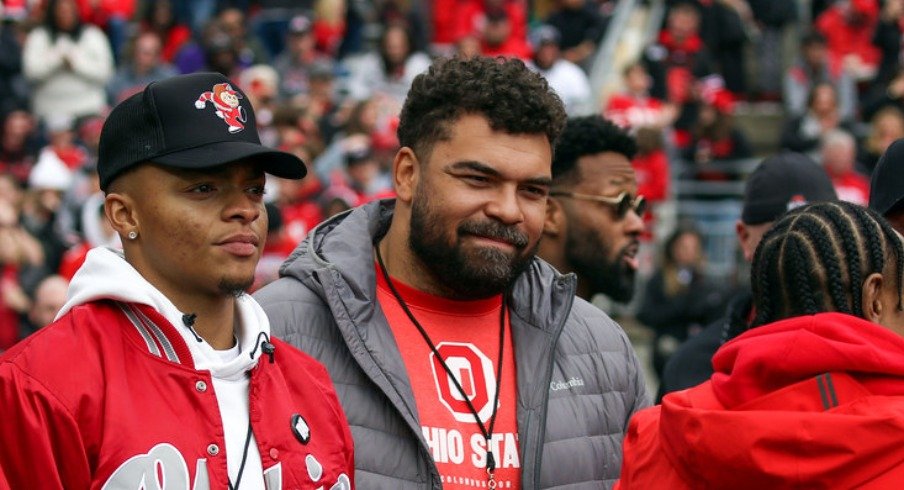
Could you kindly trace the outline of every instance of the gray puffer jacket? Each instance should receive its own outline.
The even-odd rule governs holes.
[[[393,208],[393,201],[374,202],[333,218],[318,226],[282,266],[281,278],[254,294],[269,316],[273,334],[319,359],[329,371],[348,419],[355,443],[356,482],[359,489],[372,490],[442,489],[442,483],[420,428],[415,399],[394,336],[376,298],[376,277],[372,244],[388,230]],[[623,330],[604,313],[574,295],[574,275],[563,276],[537,258],[515,284],[509,300],[517,376],[517,425],[523,489],[595,489],[611,487],[620,474],[622,439],[632,413],[649,404],[641,369]]]

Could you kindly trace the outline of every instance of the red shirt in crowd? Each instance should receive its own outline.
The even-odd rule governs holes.
[[[158,33],[162,38],[161,40],[163,44],[161,53],[161,57],[168,63],[172,63],[176,55],[185,43],[191,40],[192,34],[190,29],[187,25],[181,24],[174,24],[162,33]],[[144,31],[154,31],[149,25],[145,24],[140,28]]]
[[[285,204],[281,206],[284,232],[289,242],[300,243],[306,236],[309,231],[322,221],[322,216],[320,207],[315,201],[303,201],[293,204]]]
[[[635,173],[638,189],[638,194],[643,195],[648,202],[655,203],[663,200],[668,196],[669,178],[670,172],[666,153],[662,150],[658,150],[644,155],[638,155],[633,159],[631,163]]]
[[[627,129],[648,126],[659,126],[663,118],[663,104],[660,100],[647,96],[638,96],[626,93],[612,95],[604,112],[605,117],[621,127]]]
[[[457,6],[458,24],[456,40],[475,35],[480,38],[486,24],[491,21],[490,17],[497,15],[504,16],[509,24],[510,30],[508,38],[499,45],[490,45],[481,38],[481,53],[486,56],[507,56],[528,59],[533,55],[527,40],[527,15],[523,5],[518,2],[508,0],[504,2],[501,10],[497,13],[489,12],[483,0],[471,0]]]
[[[846,55],[857,55],[863,63],[869,66],[877,66],[881,58],[881,51],[872,42],[873,35],[879,16],[879,2],[875,0],[849,0],[849,13],[845,14],[841,7],[837,5],[828,8],[818,17],[814,23],[817,30],[826,37],[827,46],[834,63],[839,63]]]
[[[840,200],[851,202],[858,205],[867,206],[869,202],[870,188],[870,181],[864,176],[854,171],[851,171],[844,174],[836,176],[831,176],[832,183]]]
[[[136,0],[77,0],[77,5],[80,18],[84,21],[90,23],[103,27],[106,25],[110,18],[116,17],[122,20],[126,21],[133,18],[136,10]]]
[[[0,353],[11,347],[18,341],[19,333],[19,326],[20,320],[17,312],[11,308],[7,306],[3,300],[7,283],[18,283],[18,270],[15,266],[9,265],[2,265],[0,268]]]
[[[454,44],[457,40],[456,36],[458,28],[457,24],[458,0],[435,0],[432,2],[433,36],[433,42],[442,45],[449,45]]]

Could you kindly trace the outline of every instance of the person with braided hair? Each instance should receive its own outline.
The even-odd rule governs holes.
[[[707,383],[665,396],[661,405],[638,412],[631,420],[625,441],[621,479],[616,489],[646,488],[842,488],[875,489],[897,488],[904,479],[904,454],[899,441],[904,427],[904,239],[876,211],[839,201],[810,204],[788,212],[765,234],[755,253],[751,277],[755,315],[749,329],[720,348],[713,359],[715,372]]]

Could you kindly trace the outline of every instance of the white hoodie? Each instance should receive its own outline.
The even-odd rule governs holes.
[[[236,348],[225,351],[218,351],[205,341],[198,341],[194,334],[181,320],[184,314],[167,298],[126,261],[121,251],[100,247],[90,250],[83,265],[73,277],[68,290],[69,299],[57,315],[57,319],[76,306],[101,299],[110,299],[124,302],[148,305],[165,317],[182,336],[191,353],[196,369],[210,371],[224,427],[229,479],[234,482],[241,466],[249,420],[249,378],[247,374],[257,363],[263,353],[256,347],[263,339],[262,332],[269,338],[270,330],[269,321],[259,304],[249,295],[243,294],[236,299],[236,311],[238,323]],[[264,489],[263,470],[259,451],[252,435],[241,483],[241,489]]]

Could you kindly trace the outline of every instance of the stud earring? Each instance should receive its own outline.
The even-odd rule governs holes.
[[[128,235],[127,235],[130,240],[134,240],[137,238],[138,234],[137,232],[133,230],[128,233]]]

